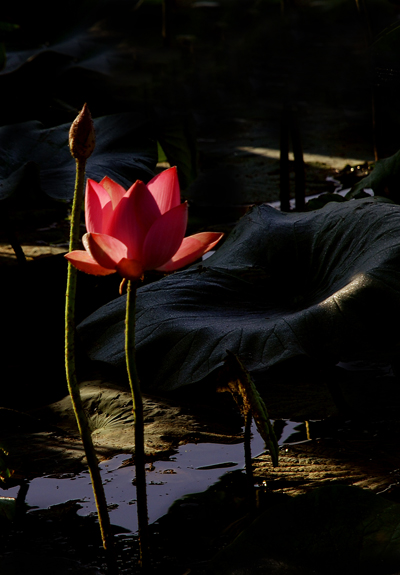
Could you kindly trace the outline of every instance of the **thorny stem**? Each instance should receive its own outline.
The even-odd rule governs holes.
[[[65,361],[67,382],[78,427],[86,455],[95,499],[103,546],[107,553],[107,560],[109,573],[116,574],[117,570],[113,548],[113,540],[105,495],[100,473],[87,418],[84,409],[76,374],[75,353],[75,306],[77,270],[68,262],[68,275],[66,293],[65,322]],[[71,217],[70,240],[70,252],[78,247],[80,218],[83,198],[86,160],[76,158],[76,176],[74,197]]]
[[[135,350],[136,297],[136,283],[128,280],[127,287],[126,314],[125,327],[125,346],[126,362],[130,388],[132,393],[133,411],[135,422],[135,461],[136,479],[137,509],[139,536],[140,558],[140,564],[143,572],[147,573],[149,569],[149,537],[147,503],[145,466],[143,402],[136,365]]]

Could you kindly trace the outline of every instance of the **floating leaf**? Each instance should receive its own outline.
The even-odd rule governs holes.
[[[265,204],[255,208],[242,218],[224,244],[207,260],[138,290],[137,313],[137,360],[142,382],[150,388],[171,390],[200,381],[223,364],[227,349],[235,354],[252,374],[289,359],[306,356],[316,363],[335,364],[342,360],[392,356],[400,342],[398,324],[400,317],[400,206],[371,198],[341,203],[331,203],[319,210],[306,213],[282,213]],[[111,302],[87,318],[80,326],[80,336],[89,355],[93,360],[110,364],[124,372],[124,317],[125,297]]]

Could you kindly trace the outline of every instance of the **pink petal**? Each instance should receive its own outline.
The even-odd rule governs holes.
[[[120,275],[125,278],[131,280],[136,280],[140,278],[143,274],[143,267],[140,261],[124,258],[117,264],[117,270]]]
[[[143,255],[142,260],[144,269],[148,270],[155,269],[164,264],[176,253],[182,242],[186,230],[187,222],[187,216],[188,208],[186,202],[170,210],[157,219],[149,230],[143,245]]]
[[[76,250],[69,253],[64,256],[71,264],[79,270],[89,274],[94,275],[102,276],[109,275],[115,272],[117,270],[108,269],[104,268],[97,263],[90,255],[90,254],[83,250]]]
[[[127,257],[127,247],[119,240],[111,236],[104,234],[88,233],[83,236],[82,241],[86,250],[99,265],[107,269],[111,269],[115,270],[120,260]]]
[[[105,233],[112,215],[112,205],[110,197],[102,185],[88,178],[86,185],[85,202],[85,216],[86,228],[88,232]]]
[[[179,205],[181,201],[180,198],[180,187],[176,167],[171,167],[157,175],[148,182],[147,186],[156,201],[161,213],[162,214]]]
[[[120,201],[115,209],[112,222],[108,230],[108,234],[118,239],[126,245],[128,249],[128,258],[134,260],[141,261],[143,243],[147,233],[154,221],[160,217],[160,212],[156,203],[153,197],[143,182],[137,180]]]
[[[120,185],[107,176],[105,176],[100,183],[106,191],[111,199],[113,211],[127,191]]]
[[[160,271],[174,271],[193,262],[210,250],[218,243],[224,234],[215,232],[204,232],[189,236],[184,238],[180,247],[173,257],[165,264],[157,268]]]

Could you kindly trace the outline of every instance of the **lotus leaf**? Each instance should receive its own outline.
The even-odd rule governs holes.
[[[330,204],[319,210],[305,213],[282,213],[267,205],[255,207],[243,217],[218,251],[203,262],[138,289],[136,338],[138,367],[142,382],[146,388],[171,390],[200,381],[222,365],[228,350],[237,355],[249,371],[254,374],[291,358],[306,357],[317,364],[334,365],[340,361],[376,357],[391,358],[400,344],[400,206],[380,199],[370,198]],[[80,324],[79,334],[90,359],[124,369],[124,329],[125,297],[120,297],[101,308]]]
[[[52,128],[45,128],[38,120],[0,128],[0,200],[23,194],[26,199],[37,186],[50,197],[56,199],[72,199],[75,179],[75,163],[71,156],[68,145],[69,123]],[[100,117],[94,120],[96,135],[96,147],[87,170],[87,176],[99,182],[105,174],[127,188],[137,179],[147,180],[152,177],[157,158],[157,149],[156,142],[150,139],[146,131],[147,121],[142,115],[131,113],[127,113]]]

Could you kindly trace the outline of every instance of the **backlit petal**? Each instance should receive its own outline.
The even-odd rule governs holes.
[[[109,275],[115,272],[117,270],[107,269],[102,267],[91,257],[89,253],[83,250],[76,250],[69,253],[64,256],[73,266],[79,270],[92,275],[102,276]]]
[[[117,270],[120,275],[125,278],[131,280],[136,280],[140,278],[143,274],[143,269],[142,265],[140,261],[124,258],[117,264]]]
[[[145,270],[155,269],[169,261],[179,248],[181,244],[186,230],[187,222],[187,216],[188,208],[186,202],[170,210],[164,214],[154,222],[147,235],[144,244],[142,262]]]
[[[148,182],[147,186],[156,201],[161,213],[162,214],[179,205],[181,201],[180,196],[180,187],[176,167],[171,167],[157,175]]]
[[[120,260],[127,257],[127,247],[119,240],[111,236],[104,234],[88,233],[83,236],[82,241],[85,248],[96,262],[103,267],[109,269],[114,269],[115,271],[117,265]]]
[[[125,195],[126,191],[121,185],[117,183],[107,176],[105,176],[100,183],[109,195],[112,202],[112,206],[114,210],[124,195]]]
[[[128,190],[115,209],[112,223],[108,231],[108,234],[118,239],[126,245],[128,249],[128,258],[141,261],[143,243],[147,233],[154,221],[160,216],[160,212],[156,203],[153,197],[143,182],[137,180],[134,185]]]
[[[174,271],[193,262],[210,250],[218,243],[224,234],[215,232],[204,232],[189,236],[184,238],[180,247],[173,257],[165,264],[157,268],[160,271]]]
[[[86,185],[85,202],[85,216],[86,228],[88,232],[103,233],[106,231],[113,213],[111,199],[107,192],[102,185],[88,178]]]

